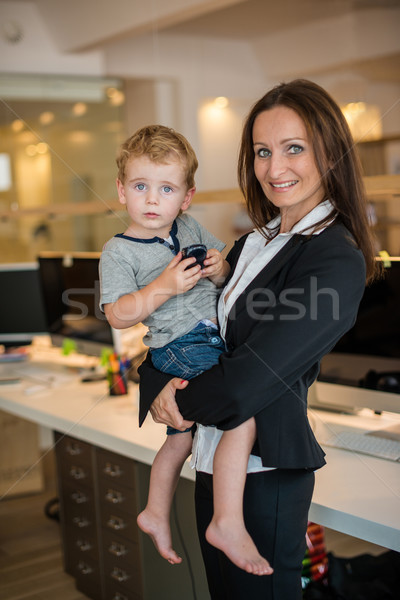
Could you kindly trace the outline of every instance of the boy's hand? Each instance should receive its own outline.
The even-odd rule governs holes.
[[[204,267],[201,273],[202,278],[208,277],[218,286],[222,285],[230,271],[230,266],[217,249],[209,249],[207,253],[207,257],[204,261]]]
[[[171,261],[157,279],[157,286],[161,289],[171,294],[171,296],[181,294],[193,288],[202,276],[200,266],[197,265],[189,269],[186,268],[191,264],[195,262],[195,258],[192,257],[182,260],[182,253],[180,251]]]

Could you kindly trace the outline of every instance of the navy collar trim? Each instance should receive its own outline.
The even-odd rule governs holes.
[[[150,239],[136,238],[120,233],[115,235],[114,237],[120,238],[135,242],[147,244],[152,243],[159,243],[164,245],[172,251],[175,255],[179,252],[180,248],[180,244],[177,237],[177,233],[178,227],[175,219],[169,234],[173,242],[172,246],[166,239],[156,236]]]

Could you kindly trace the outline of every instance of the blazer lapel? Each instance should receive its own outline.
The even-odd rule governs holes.
[[[289,260],[294,256],[301,246],[304,243],[309,240],[309,236],[294,234],[288,242],[260,272],[245,289],[233,305],[229,314],[227,326],[229,329],[229,324],[231,319],[231,315],[235,315],[236,320],[238,315],[245,307],[248,293],[253,289],[257,289],[257,287],[266,288],[268,284]]]

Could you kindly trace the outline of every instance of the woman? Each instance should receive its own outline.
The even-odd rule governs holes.
[[[187,383],[158,374],[147,360],[141,367],[141,423],[150,409],[154,420],[183,428],[190,420],[198,423],[193,449],[193,461],[196,467],[196,510],[198,531],[212,599],[297,600],[301,598],[301,571],[308,514],[314,483],[314,470],[324,466],[324,454],[314,437],[307,418],[307,390],[317,376],[320,360],[353,324],[366,281],[374,276],[375,264],[360,168],[349,129],[339,107],[322,88],[304,79],[276,86],[254,105],[244,125],[238,165],[239,181],[255,231],[241,238],[226,257],[232,268],[219,302],[219,322],[228,347],[218,365]],[[253,538],[261,555],[267,558],[274,570],[272,576],[254,577],[235,567],[222,552],[206,541],[205,532],[212,516],[212,456],[222,430],[232,429],[254,415],[257,428],[257,440],[250,459],[244,498],[244,513],[247,530]]]

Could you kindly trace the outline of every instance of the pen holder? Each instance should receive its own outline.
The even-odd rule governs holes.
[[[128,380],[126,372],[118,371],[116,372],[108,371],[107,376],[109,391],[109,396],[116,396],[123,395],[128,393]]]
[[[109,396],[116,396],[128,394],[128,377],[129,361],[121,358],[114,353],[108,357],[107,373],[107,377],[109,392]]]

